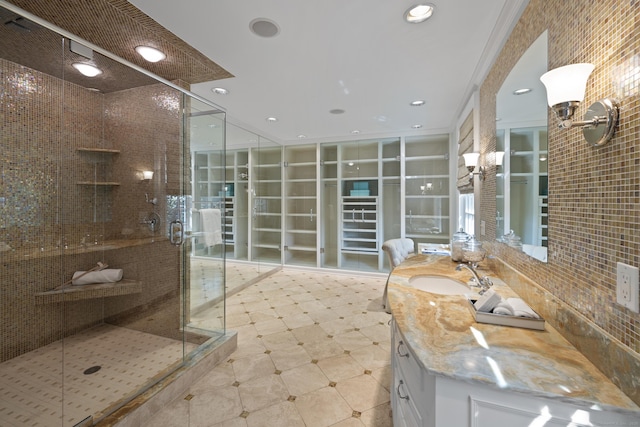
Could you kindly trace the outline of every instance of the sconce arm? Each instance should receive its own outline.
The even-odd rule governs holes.
[[[558,127],[562,129],[568,129],[576,127],[589,128],[597,128],[601,124],[607,123],[608,119],[607,117],[595,116],[588,120],[575,121],[569,120],[564,120],[559,123]]]

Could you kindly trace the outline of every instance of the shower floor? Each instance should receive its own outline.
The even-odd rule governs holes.
[[[91,415],[98,419],[110,408],[127,398],[137,394],[138,390],[169,371],[171,366],[181,362],[183,354],[183,342],[128,329],[104,324],[48,345],[0,364],[0,426],[72,426]],[[91,374],[84,374],[85,370],[100,365],[100,370]],[[189,352],[196,348],[195,344],[186,343],[185,351]]]

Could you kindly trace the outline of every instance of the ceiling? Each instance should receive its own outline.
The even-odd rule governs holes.
[[[411,1],[361,0],[286,1],[282,0],[254,0],[232,1],[191,0],[186,2],[147,0],[130,0],[134,6],[228,72],[232,77],[192,84],[191,90],[226,109],[228,121],[281,143],[332,141],[443,132],[450,132],[474,90],[479,86],[528,0],[430,0],[435,6],[434,16],[421,24],[408,24],[403,19],[404,12],[415,3]],[[269,38],[259,36],[250,31],[250,23],[257,18],[269,19],[279,27],[279,34]],[[226,95],[217,95],[210,90],[215,87],[223,87],[230,92]],[[425,105],[418,107],[409,106],[413,100],[425,100]],[[266,117],[277,117],[277,122],[267,122]],[[339,115],[329,112],[336,109],[345,111]]]

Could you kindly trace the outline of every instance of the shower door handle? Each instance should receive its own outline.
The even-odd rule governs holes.
[[[183,224],[180,220],[175,220],[170,223],[169,233],[170,243],[175,246],[181,246],[184,241],[184,229]]]

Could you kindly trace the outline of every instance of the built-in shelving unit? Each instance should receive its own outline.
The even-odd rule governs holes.
[[[249,261],[376,272],[388,270],[387,257],[380,249],[385,240],[407,236],[419,243],[447,243],[450,231],[449,162],[449,135],[377,139],[350,142],[291,145],[283,147],[271,145],[227,151],[224,166],[218,153],[196,153],[194,159],[194,206],[214,207],[210,203],[218,203],[225,210],[224,231],[228,257]]]

